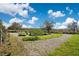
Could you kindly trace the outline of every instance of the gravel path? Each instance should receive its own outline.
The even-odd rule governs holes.
[[[49,52],[54,51],[54,50],[56,47],[60,47],[60,45],[66,41],[70,36],[71,38],[71,35],[69,34],[62,34],[64,35],[58,38],[56,38],[45,40],[31,41],[23,41],[25,42],[21,41],[24,45],[24,47],[27,51],[27,55],[30,56],[47,56]],[[17,36],[17,34],[14,35]]]
[[[71,35],[66,34],[62,34],[64,35],[58,38],[55,38],[47,40],[43,40],[35,41],[30,41],[24,42],[24,45],[25,47],[28,51],[28,55],[31,56],[47,56],[49,52],[53,51],[54,49],[55,48],[60,46],[60,44],[61,44],[67,40]]]

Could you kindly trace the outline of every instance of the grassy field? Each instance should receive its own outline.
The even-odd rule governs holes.
[[[75,34],[70,38],[68,39],[69,40],[60,46],[62,47],[56,48],[54,52],[51,52],[47,55],[52,56],[79,56],[79,35]]]
[[[23,41],[31,41],[34,40],[32,41],[37,40],[45,40],[55,38],[57,38],[63,35],[61,34],[51,34],[49,35],[36,36],[25,36],[23,37],[22,35]]]
[[[63,35],[61,34],[52,34],[48,35],[38,36],[39,39],[44,40],[53,38],[57,38]]]

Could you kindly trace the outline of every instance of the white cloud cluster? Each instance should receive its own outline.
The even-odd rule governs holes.
[[[10,24],[15,23],[13,22],[20,23],[24,21],[18,18],[12,18],[9,22]]]
[[[63,23],[68,24],[73,24],[71,23],[75,22],[77,21],[73,18],[69,18],[71,17],[67,18],[65,22]]]
[[[33,16],[31,20],[28,21],[29,24],[35,24],[35,22],[39,19],[37,17]]]
[[[10,26],[12,25],[3,21],[3,27],[4,25],[6,29]]]
[[[67,27],[65,24],[61,23],[57,23],[55,24],[54,25],[54,29],[66,29]]]
[[[23,23],[22,28],[32,28],[31,24],[30,26],[29,24],[28,26],[24,24]]]
[[[30,25],[27,26],[26,24],[21,24],[25,21],[24,20],[17,18],[13,18],[8,22],[10,23],[7,23],[3,21],[3,25],[4,25],[6,29],[10,26],[13,24],[11,23],[17,22],[15,23],[20,23],[22,26],[22,28],[32,28],[32,26]],[[33,19],[37,20],[34,16]]]
[[[28,27],[24,24],[23,23],[22,28],[26,28]]]
[[[66,10],[70,10],[70,9],[67,5]]]
[[[3,25],[7,28],[12,25],[12,23],[16,22],[17,23],[21,23],[25,20],[22,20],[18,18],[13,18],[8,22],[10,23],[7,23],[3,21]]]
[[[19,15],[24,17],[28,16],[28,11],[26,10],[22,11],[21,12],[20,10]]]
[[[52,14],[53,10],[48,10],[48,14]]]
[[[6,14],[13,16],[14,16],[14,18],[10,19],[8,23],[7,23],[3,21],[3,25],[7,28],[12,25],[13,22],[19,23],[23,25],[21,26],[24,28],[31,27],[33,27],[29,25],[29,26],[24,25],[26,24],[22,24],[24,22],[22,21],[26,21],[24,19],[20,19],[15,17],[17,15],[15,14],[17,14],[23,17],[28,17],[28,13],[31,12],[35,12],[37,11],[28,4],[30,3],[13,3],[15,4],[11,3],[5,3],[7,4],[2,3],[1,5],[0,3],[0,12]],[[38,19],[37,17],[32,17],[32,20],[30,20],[30,23],[33,24],[37,21],[35,20],[39,20]]]
[[[68,17],[65,21],[66,22],[61,23],[57,23],[54,25],[54,29],[67,29],[67,27],[68,25],[73,23],[73,20],[75,22],[77,21],[73,18]],[[79,21],[78,24],[79,26]]]
[[[31,5],[30,7],[28,3],[19,3],[15,4],[7,3],[5,4],[0,4],[0,12],[8,14],[14,16],[17,14],[18,14],[23,17],[27,17],[28,13],[28,12],[33,11],[31,12],[35,12],[34,8],[31,7]],[[25,9],[25,10],[24,11],[24,9]]]
[[[56,18],[65,16],[65,14],[60,11],[56,11],[56,12],[52,10],[48,10],[48,13],[50,17],[52,17]]]
[[[70,15],[74,12],[73,11],[70,7],[66,7],[66,10],[69,11],[69,15]]]

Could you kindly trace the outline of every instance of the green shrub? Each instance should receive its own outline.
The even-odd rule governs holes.
[[[19,32],[19,34],[17,35],[22,36],[26,36],[26,33],[24,32]]]
[[[38,37],[36,36],[26,36],[28,37],[24,37],[23,40],[24,41],[33,41],[38,40]]]
[[[25,30],[26,35],[28,35],[29,31]]]
[[[62,36],[62,34],[49,34],[51,35],[47,35],[37,36],[27,36],[23,38],[23,41],[30,41],[41,40],[45,40],[53,38],[56,38]]]
[[[46,34],[46,32],[40,29],[32,29],[34,30],[30,30],[31,35],[33,36],[42,35]]]

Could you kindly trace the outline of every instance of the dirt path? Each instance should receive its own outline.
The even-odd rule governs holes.
[[[24,48],[28,51],[27,54],[29,56],[47,56],[49,52],[54,51],[54,48],[58,47],[63,43],[70,37],[72,36],[68,34],[62,34],[64,35],[58,38],[56,38],[45,40],[31,41],[24,41],[24,42],[20,40],[20,43],[21,41],[24,45]],[[17,36],[17,34],[14,35]]]

